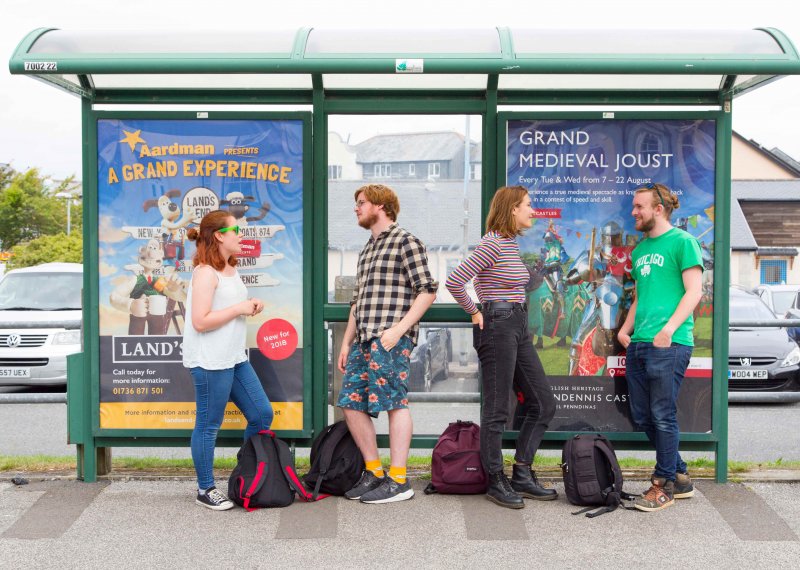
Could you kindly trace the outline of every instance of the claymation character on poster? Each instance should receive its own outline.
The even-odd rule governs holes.
[[[204,214],[216,209],[226,209],[235,217],[243,240],[238,269],[251,294],[266,301],[263,313],[248,319],[248,356],[275,408],[275,429],[302,429],[303,360],[302,348],[303,320],[303,123],[299,120],[189,120],[142,118],[102,118],[97,121],[100,314],[100,427],[112,429],[192,429],[194,421],[194,397],[192,379],[182,364],[181,350],[187,288],[192,277],[194,245],[185,238],[186,230],[197,225]],[[231,403],[222,428],[243,429],[243,418]]]
[[[672,222],[697,238],[705,255],[704,298],[695,314],[695,348],[678,407],[682,431],[706,431],[710,429],[711,351],[713,268],[713,229],[715,166],[715,124],[713,120],[512,120],[508,122],[507,155],[507,184],[527,186],[536,212],[535,226],[520,239],[521,252],[535,278],[529,296],[531,330],[559,405],[551,430],[632,431],[624,375],[624,350],[616,338],[633,300],[634,283],[631,274],[631,253],[642,237],[635,229],[631,213],[633,192],[643,185],[660,181],[678,194],[681,205]]]

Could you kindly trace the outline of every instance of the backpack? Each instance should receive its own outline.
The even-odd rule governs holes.
[[[345,421],[339,421],[329,426],[316,437],[312,444],[310,455],[310,469],[303,479],[306,485],[313,490],[312,499],[316,501],[322,491],[330,495],[343,495],[352,488],[358,481],[364,468],[364,462],[363,457],[347,427]]]
[[[450,423],[439,438],[433,449],[431,464],[431,482],[424,491],[427,494],[435,493],[452,494],[476,494],[485,493],[488,485],[488,478],[480,458],[480,426],[470,421],[458,421],[454,423]]]
[[[571,504],[588,507],[572,514],[585,514],[590,518],[615,510],[625,500],[633,500],[635,496],[622,491],[623,477],[612,445],[608,439],[600,434],[579,434],[566,441],[563,448],[561,465],[566,496]],[[596,506],[603,506],[593,512],[589,512]]]
[[[260,508],[285,507],[293,503],[296,492],[305,500],[309,500],[309,496],[303,487],[294,469],[294,464],[289,446],[270,430],[262,430],[245,441],[237,454],[237,464],[229,477],[228,496],[232,501],[250,511]]]

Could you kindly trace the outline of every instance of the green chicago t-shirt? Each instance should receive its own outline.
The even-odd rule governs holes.
[[[652,342],[657,333],[663,328],[673,314],[685,292],[682,277],[682,271],[695,266],[702,266],[702,257],[699,244],[695,238],[688,233],[678,228],[673,228],[655,238],[647,238],[638,244],[632,253],[633,277],[636,282],[637,304],[632,342]],[[693,318],[691,314],[672,336],[673,342],[693,347]]]

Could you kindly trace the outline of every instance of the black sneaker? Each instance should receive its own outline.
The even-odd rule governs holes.
[[[196,500],[196,503],[212,510],[222,511],[231,509],[236,505],[220,491],[215,487],[211,487],[205,491],[205,493],[198,492]]]
[[[380,504],[407,500],[413,498],[414,492],[411,488],[408,481],[402,484],[398,483],[391,477],[387,476],[382,479],[380,484],[377,488],[366,493],[359,498],[362,503],[373,504]]]
[[[694,489],[692,481],[688,473],[684,474],[684,473],[677,472],[674,488],[674,499],[684,499],[694,497]]]
[[[364,470],[361,477],[354,487],[347,491],[344,496],[348,499],[353,500],[358,500],[366,493],[379,487],[383,479],[378,477],[368,470]]]

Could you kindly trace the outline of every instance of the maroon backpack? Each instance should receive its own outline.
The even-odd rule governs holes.
[[[458,421],[448,426],[439,438],[433,450],[431,465],[431,475],[432,481],[425,490],[426,494],[436,493],[449,494],[478,494],[485,493],[488,483],[487,475],[480,458],[480,426],[470,421]]]

